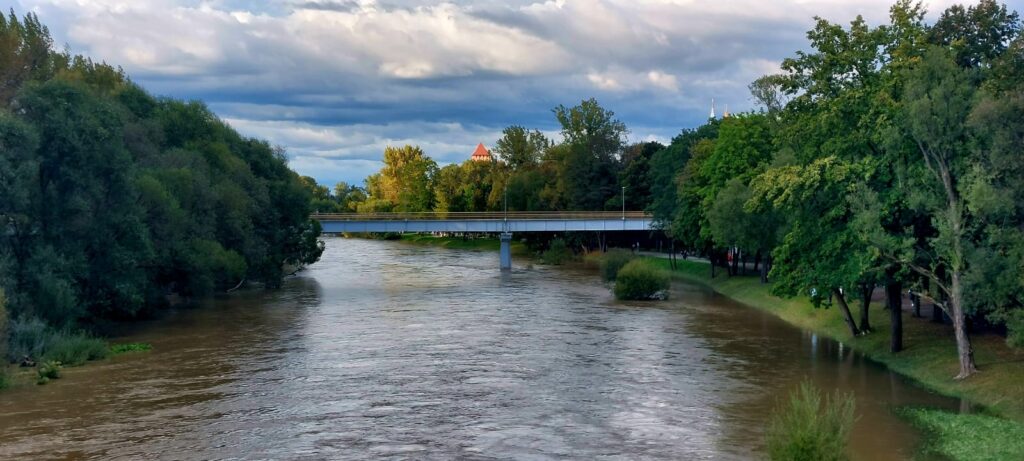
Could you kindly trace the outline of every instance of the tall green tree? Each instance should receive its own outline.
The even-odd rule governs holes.
[[[558,191],[570,210],[602,210],[609,200],[620,192],[616,180],[619,166],[618,157],[623,149],[627,132],[626,125],[614,117],[614,112],[603,108],[595,99],[588,99],[573,107],[558,106],[553,111],[562,128],[561,132],[566,144],[558,169]]]
[[[538,130],[531,131],[519,125],[512,125],[502,130],[502,136],[495,144],[494,151],[500,160],[504,161],[512,170],[517,170],[534,167],[539,163],[544,152],[550,146],[550,141]]]

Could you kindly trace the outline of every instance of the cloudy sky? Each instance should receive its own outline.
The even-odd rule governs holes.
[[[265,1],[219,0],[15,0],[13,7],[20,14],[35,11],[59,43],[95,59],[122,66],[132,78],[155,94],[202,100],[243,134],[265,138],[288,149],[291,167],[328,185],[340,180],[356,183],[379,168],[384,145],[418,144],[441,164],[466,160],[479,141],[491,147],[504,127],[514,123],[554,133],[558,130],[550,109],[594,96],[629,126],[631,140],[668,140],[681,129],[696,126],[707,117],[712,97],[720,110],[743,111],[753,107],[746,86],[753,79],[776,70],[781,60],[806,47],[805,33],[815,15],[845,23],[860,13],[875,24],[886,20],[890,0],[478,0],[287,0]],[[926,1],[933,19],[951,0]],[[1008,6],[1021,11],[1024,0],[1009,0]]]

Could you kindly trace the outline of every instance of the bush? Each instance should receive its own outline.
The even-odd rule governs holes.
[[[655,267],[648,262],[640,259],[634,259],[623,266],[617,273],[614,291],[616,297],[621,300],[644,300],[666,295],[670,285],[669,274],[662,269]]]
[[[555,239],[551,241],[548,249],[541,254],[541,259],[544,264],[555,265],[559,265],[571,260],[573,256],[572,252],[566,245],[564,240],[560,239]]]
[[[855,404],[852,394],[841,394],[837,392],[823,402],[820,391],[809,382],[804,382],[776,411],[769,420],[766,433],[766,443],[770,460],[805,461],[837,461],[847,459],[846,450],[849,434],[853,425]]]
[[[59,333],[53,336],[53,341],[43,355],[43,359],[49,361],[56,361],[69,366],[75,366],[91,360],[106,358],[109,352],[106,342],[102,340],[83,333]]]
[[[40,361],[45,360],[59,361],[64,364],[74,366],[89,360],[95,360],[105,358],[108,354],[108,347],[104,341],[82,332],[62,332],[51,329],[41,320],[35,317],[18,319],[12,322],[9,331],[9,340],[8,361],[16,362],[27,356]]]
[[[60,361],[48,361],[39,365],[37,369],[38,376],[37,380],[37,384],[45,384],[51,380],[60,378],[62,365]]]
[[[630,251],[619,249],[614,249],[607,252],[600,261],[600,269],[602,277],[607,281],[611,281],[615,280],[620,269],[634,259],[635,255]]]

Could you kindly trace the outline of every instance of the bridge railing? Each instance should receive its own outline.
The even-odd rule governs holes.
[[[474,220],[489,221],[514,220],[597,220],[620,219],[652,219],[651,215],[641,211],[601,211],[537,212],[510,211],[506,212],[407,212],[385,213],[314,213],[310,217],[321,221],[399,221],[422,220]]]

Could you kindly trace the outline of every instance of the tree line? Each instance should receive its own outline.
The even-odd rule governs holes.
[[[780,73],[761,77],[749,86],[760,110],[719,119],[683,131],[668,144],[625,142],[626,126],[592,99],[552,110],[562,130],[559,143],[521,126],[509,126],[495,145],[496,163],[468,162],[440,167],[415,146],[386,149],[383,169],[366,180],[366,188],[337,196],[359,198],[345,202],[344,211],[474,211],[502,209],[506,200],[510,210],[593,210],[642,209],[652,213],[665,234],[677,244],[707,257],[733,275],[749,257],[776,295],[809,297],[816,306],[837,306],[854,337],[872,331],[868,308],[876,288],[884,289],[892,321],[891,350],[902,350],[902,298],[908,291],[917,313],[923,297],[933,301],[954,326],[961,379],[976,372],[969,332],[973,325],[1006,328],[1010,345],[1024,345],[1024,165],[1024,45],[1019,14],[992,0],[945,9],[933,24],[926,23],[922,4],[901,0],[890,8],[889,22],[873,26],[859,16],[845,25],[818,18],[808,34],[809,48],[783,61]],[[341,206],[321,185],[326,208]],[[860,317],[855,319],[849,305],[860,301]]]
[[[516,125],[506,127],[492,149],[493,161],[466,161],[441,167],[417,146],[386,147],[384,153],[383,168],[365,180],[365,189],[339,182],[332,197],[327,187],[319,185],[311,178],[304,178],[321,200],[313,204],[320,212],[424,212],[495,211],[504,209],[507,201],[508,210],[531,211],[574,211],[619,210],[622,206],[621,187],[627,188],[625,207],[631,210],[643,210],[649,205],[648,164],[653,153],[665,147],[656,142],[627,144],[627,128],[612,112],[600,106],[596,100],[588,99],[573,107],[557,106],[552,113],[560,124],[562,141],[555,143],[539,130]]]
[[[279,286],[287,268],[316,262],[323,249],[317,223],[309,219],[312,197],[299,176],[287,167],[284,152],[261,140],[243,137],[199,102],[154,97],[131,81],[120,68],[56,50],[48,30],[33,13],[20,18],[13,13],[0,16],[0,285],[12,323],[29,324],[42,320],[54,331],[86,327],[102,319],[134,318],[168,305],[171,296],[190,298],[231,289],[249,280],[270,287]]]

